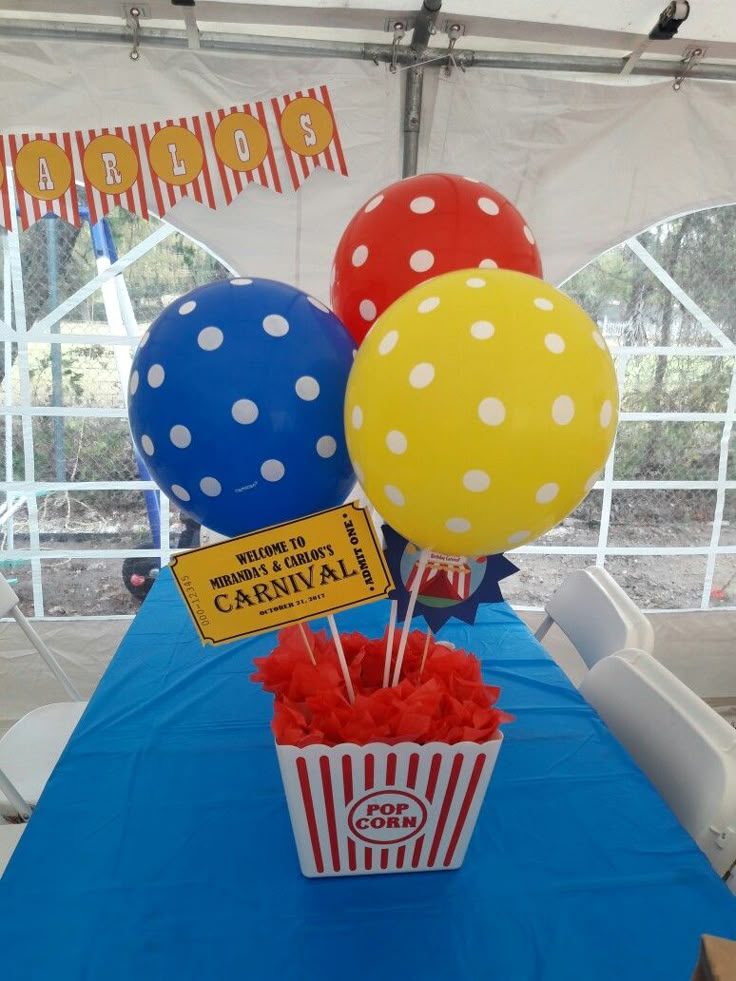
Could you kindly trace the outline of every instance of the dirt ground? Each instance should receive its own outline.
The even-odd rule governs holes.
[[[122,576],[122,559],[99,559],[93,557],[41,560],[45,616],[131,615],[136,613],[141,603],[125,589]],[[605,566],[643,609],[700,609],[706,565],[706,555],[635,556],[608,556]],[[511,552],[510,557],[521,571],[501,584],[504,595],[515,606],[540,607],[569,571],[595,563],[594,554],[544,555]],[[711,541],[712,524],[688,522],[679,524],[642,526],[611,526],[609,537],[610,546],[642,545],[673,548],[688,545],[707,546]],[[133,549],[146,538],[141,529],[131,526],[127,532],[118,527],[114,533],[101,534],[97,531],[75,530],[42,537],[42,547],[61,551],[65,549]],[[736,558],[735,554],[718,556],[710,603],[712,608],[736,607]],[[574,545],[594,547],[598,539],[598,526],[570,519],[536,543],[557,547]],[[30,613],[33,609],[30,563],[2,563],[2,571],[7,578],[18,580],[14,585],[24,610]],[[736,544],[736,528],[725,524],[721,534],[721,544]],[[16,532],[16,548],[29,547],[21,526]],[[177,542],[179,526],[172,524],[171,540]]]

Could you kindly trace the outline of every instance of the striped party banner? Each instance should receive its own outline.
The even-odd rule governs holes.
[[[135,128],[129,126],[78,131],[74,135],[74,161],[76,173],[83,175],[91,221],[94,225],[115,207],[120,206],[144,219],[148,219],[148,209],[139,141]]]
[[[145,179],[150,192],[149,207],[154,207],[160,218],[183,198],[189,196],[213,209],[217,207],[208,163],[202,124],[203,117],[193,116],[141,125],[136,128],[145,151],[146,170]]]
[[[297,747],[277,744],[277,753],[302,874],[309,877],[456,869],[461,866],[503,739],[501,732],[487,743],[382,744]]]
[[[296,191],[318,166],[340,173],[346,177],[348,172],[327,87],[322,85],[272,99],[272,106],[279,128],[282,144],[293,186]]]
[[[213,175],[217,173],[225,204],[229,205],[249,184],[256,183],[281,193],[282,185],[276,164],[272,140],[263,103],[258,102],[205,113],[208,136],[205,143],[210,171]]]
[[[80,225],[74,169],[71,134],[36,133],[5,137],[14,174],[18,205],[20,227],[24,230],[48,213],[53,213],[71,224]]]
[[[5,141],[0,138],[0,227],[10,230],[12,225],[9,186],[10,178],[7,163],[7,158],[5,148]]]

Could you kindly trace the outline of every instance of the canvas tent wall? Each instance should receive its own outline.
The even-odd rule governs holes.
[[[328,301],[330,264],[339,235],[355,209],[381,187],[411,171],[452,171],[484,179],[516,203],[535,231],[548,279],[559,284],[605,250],[674,215],[736,202],[736,87],[736,11],[730,2],[692,2],[690,16],[670,41],[646,42],[662,8],[645,0],[594,6],[579,0],[519,0],[503,4],[461,0],[451,5],[365,2],[281,5],[201,0],[194,7],[157,1],[134,6],[80,0],[13,2],[0,1],[0,133],[61,131],[176,117],[325,83],[329,86],[349,169],[349,178],[319,169],[297,193],[277,194],[252,185],[225,211],[213,211],[186,198],[166,213],[166,221],[209,249],[230,269],[291,282]],[[724,543],[717,526],[736,483],[728,467],[736,389],[714,421],[722,426],[720,463],[707,484],[715,502],[709,541],[697,548],[705,573],[693,607],[706,606],[716,564],[735,554],[736,546]],[[647,553],[648,541],[613,553],[608,542],[604,507],[598,536],[587,549],[562,549],[565,558],[580,564]],[[11,494],[44,489],[20,471],[0,489]],[[6,407],[6,416],[28,419],[42,410],[23,399]],[[617,487],[611,466],[597,489],[609,506]],[[30,545],[21,552],[40,569],[43,551]],[[5,326],[2,341],[17,344],[16,321]],[[42,589],[34,593],[36,616],[46,614]],[[734,342],[721,335],[718,355],[729,356]],[[550,546],[531,546],[528,561]]]

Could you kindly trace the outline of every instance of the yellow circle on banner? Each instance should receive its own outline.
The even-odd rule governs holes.
[[[16,179],[24,191],[33,197],[41,200],[50,201],[58,199],[66,193],[72,181],[72,165],[64,150],[52,142],[43,139],[30,141],[19,150],[15,163]]]
[[[281,117],[280,127],[284,140],[292,151],[301,156],[314,156],[324,151],[334,136],[334,123],[329,110],[320,102],[313,98],[303,97],[296,99],[287,105]]]
[[[85,150],[83,158],[83,169],[86,177],[90,184],[101,193],[110,194],[121,194],[127,191],[136,181],[139,171],[139,163],[135,151],[124,139],[115,135],[102,135],[92,140]]]
[[[612,447],[617,422],[618,394],[613,360],[596,325],[577,304],[546,282],[521,273],[503,270],[468,269],[441,275],[410,290],[389,307],[374,324],[357,353],[346,391],[345,424],[349,452],[360,480],[372,504],[391,526],[417,545],[450,554],[475,555],[495,554],[532,541],[568,515],[590,491]]]
[[[234,112],[224,118],[217,126],[214,139],[216,153],[227,166],[236,171],[250,171],[258,167],[263,161],[268,151],[269,139],[266,131],[259,121],[247,113]]]
[[[157,176],[166,183],[179,186],[189,183],[197,177],[203,168],[204,160],[204,150],[196,136],[188,130],[180,126],[173,125],[164,128],[154,135],[149,145],[149,157],[152,169]]]

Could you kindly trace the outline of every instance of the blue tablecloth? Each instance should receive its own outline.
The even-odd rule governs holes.
[[[51,780],[0,885],[0,960],[4,975],[49,981],[180,981],[380,979],[614,981],[687,981],[698,955],[699,936],[706,932],[736,939],[736,902],[654,790],[518,618],[505,604],[483,607],[476,626],[448,625],[441,636],[480,655],[488,680],[503,687],[500,704],[518,717],[505,731],[506,737],[464,866],[460,871],[312,880],[300,875],[269,727],[271,698],[247,680],[252,658],[270,650],[272,636],[215,648],[201,648],[168,570],[164,570],[105,675]],[[340,627],[378,635],[387,619],[387,605],[381,602],[339,617]]]

